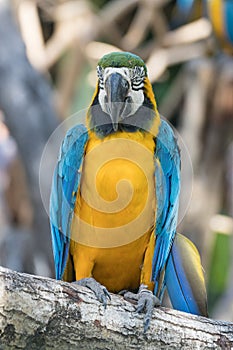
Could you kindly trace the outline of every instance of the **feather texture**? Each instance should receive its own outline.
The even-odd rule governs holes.
[[[53,250],[55,266],[56,278],[61,280],[66,264],[69,250],[70,238],[70,227],[73,215],[73,211],[81,176],[80,170],[83,160],[85,147],[88,137],[87,128],[83,125],[77,125],[68,131],[61,147],[57,165],[54,172],[50,201],[50,218]]]
[[[152,266],[152,279],[155,283],[155,288],[154,293],[160,297],[162,296],[163,288],[158,291],[159,283],[159,279],[167,261],[176,231],[177,220],[180,188],[180,158],[179,149],[172,129],[165,120],[161,120],[159,131],[156,140],[155,163],[155,177],[156,189],[157,209],[155,235],[156,235],[156,242]]]
[[[180,189],[180,157],[178,144],[172,129],[165,120],[160,120],[151,84],[145,76],[143,93],[144,99],[141,107],[124,122],[120,119],[116,131],[111,122],[111,115],[103,112],[98,95],[105,92],[98,85],[91,104],[94,108],[89,110],[87,121],[90,131],[83,125],[78,125],[68,131],[62,144],[58,161],[54,173],[50,203],[50,218],[56,278],[70,281],[92,277],[113,292],[117,292],[123,289],[136,290],[143,283],[161,299],[166,285],[174,308],[191,313],[206,315],[206,293],[199,255],[191,242],[180,235],[176,236],[176,231]],[[114,53],[106,56],[100,63],[101,69],[108,68],[109,64],[123,69],[129,58],[129,53]],[[144,64],[132,55],[131,65],[138,65],[146,71]],[[122,88],[118,74],[117,84]],[[144,113],[142,108],[146,108],[150,113]],[[123,70],[122,81],[126,78]]]
[[[232,52],[233,36],[233,28],[232,24],[233,18],[233,4],[232,0],[215,0],[209,1],[205,0],[206,8],[208,16],[210,19],[215,33],[218,39],[221,46],[228,51]]]
[[[172,304],[175,309],[186,312],[199,315],[207,316],[207,305],[205,283],[199,254],[196,248],[192,242],[182,235],[177,233],[171,251],[166,268],[165,275],[165,281],[169,296]]]

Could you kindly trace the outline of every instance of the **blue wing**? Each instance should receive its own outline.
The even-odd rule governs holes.
[[[174,238],[176,230],[178,211],[180,187],[180,155],[178,145],[172,129],[165,120],[161,120],[159,131],[156,139],[155,162],[155,170],[156,196],[157,202],[156,225],[155,231],[156,241],[152,265],[152,279],[155,283],[155,288],[154,293],[160,297],[164,289],[159,287],[160,282],[159,281],[161,273],[164,270]]]
[[[80,182],[81,174],[79,170],[82,164],[84,156],[85,146],[88,139],[88,135],[86,127],[83,125],[77,125],[68,131],[65,138],[62,143],[57,165],[54,172],[50,201],[50,220],[53,250],[55,266],[56,278],[61,279],[63,275],[67,260],[69,250],[70,238],[70,227],[72,219],[76,196]]]

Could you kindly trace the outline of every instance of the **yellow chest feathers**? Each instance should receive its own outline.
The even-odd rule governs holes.
[[[153,162],[155,144],[151,134],[143,132],[129,133],[123,132],[119,132],[99,140],[93,133],[90,133],[90,138],[87,145],[82,171],[80,190],[77,196],[75,208],[75,213],[72,226],[72,235],[75,240],[82,244],[98,247],[113,247],[129,243],[140,237],[147,232],[153,227],[155,220],[155,206],[154,160]]]

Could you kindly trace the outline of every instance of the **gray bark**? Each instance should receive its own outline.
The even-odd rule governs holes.
[[[0,349],[43,349],[58,349],[67,350],[77,349],[81,350],[102,349],[116,350],[125,349],[180,349],[184,350],[197,349],[233,349],[233,323],[222,322],[192,315],[161,307],[154,310],[151,326],[147,333],[143,334],[143,314],[139,315],[135,313],[135,306],[124,300],[122,296],[112,294],[112,298],[106,309],[97,301],[93,293],[84,287],[76,286],[68,283],[47,278],[18,273],[4,268],[0,268]]]

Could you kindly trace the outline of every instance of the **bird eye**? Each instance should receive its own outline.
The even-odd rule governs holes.
[[[142,89],[144,85],[145,71],[143,67],[137,66],[133,69],[131,77],[132,85],[132,89],[136,91],[140,90]]]
[[[136,66],[134,69],[133,74],[135,78],[142,78],[140,79],[144,78],[145,74],[144,68],[139,66]]]

